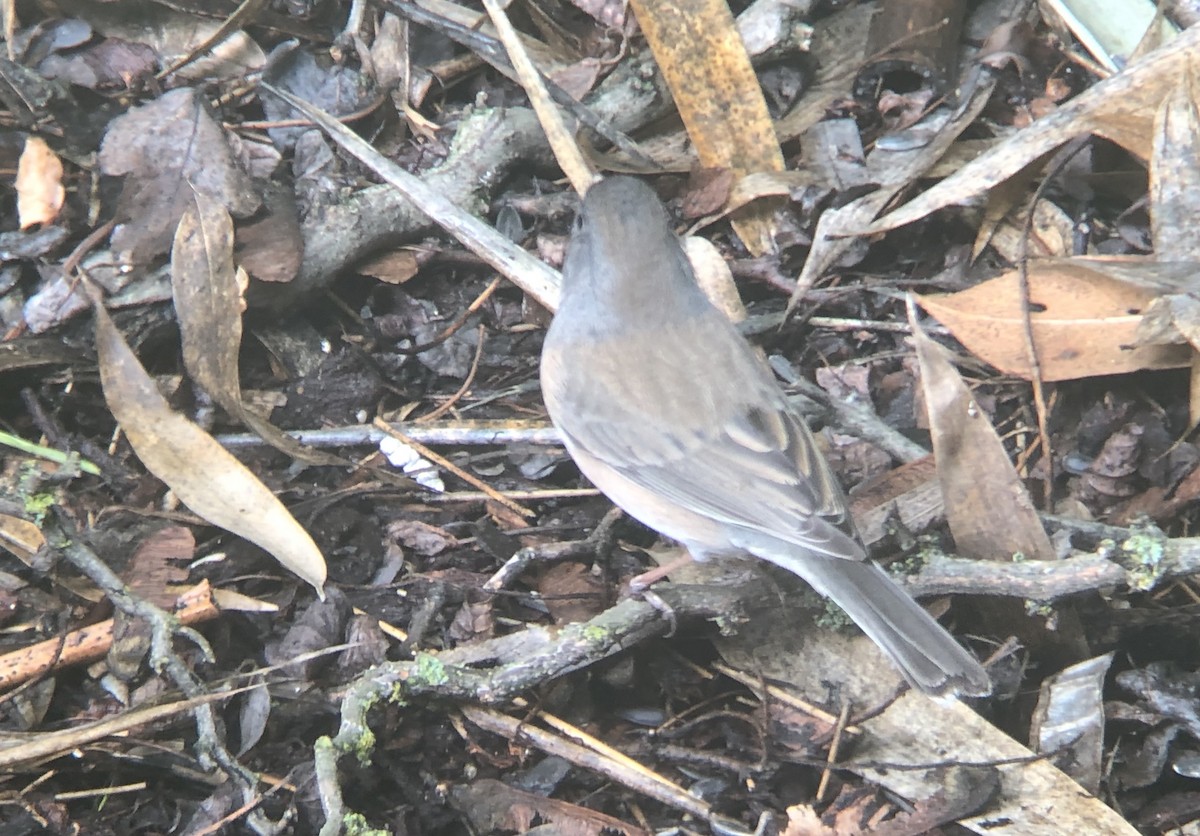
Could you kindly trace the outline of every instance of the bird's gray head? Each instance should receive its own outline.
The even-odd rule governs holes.
[[[661,312],[661,304],[689,305],[694,298],[703,299],[680,243],[671,226],[669,217],[655,193],[640,180],[614,175],[589,188],[576,219],[563,268],[565,305],[586,298],[593,300],[593,305],[627,317],[643,312]]]

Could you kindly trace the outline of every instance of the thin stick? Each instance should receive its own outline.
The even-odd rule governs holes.
[[[597,175],[582,154],[571,132],[567,130],[560,111],[551,98],[545,86],[541,75],[534,66],[517,33],[503,9],[496,0],[483,0],[483,6],[489,15],[522,87],[528,96],[557,161],[578,194],[583,195],[597,179]]]
[[[833,739],[830,745],[827,758],[816,793],[816,798],[819,803],[824,799],[833,767],[836,763],[843,732],[847,725],[850,712],[850,704],[847,700],[843,705],[838,720]]]
[[[107,653],[112,644],[114,619],[108,619],[99,623],[71,631],[64,637],[56,637],[0,656],[0,689],[5,689],[49,671],[101,658]],[[220,614],[213,600],[210,588],[206,580],[180,597],[175,615],[182,624],[192,624],[215,619]]]
[[[481,324],[478,329],[478,336],[476,350],[470,369],[459,389],[445,402],[428,414],[417,419],[420,422],[432,421],[438,419],[453,408],[454,404],[458,402],[469,389],[475,378],[481,358],[485,341],[486,330]]]

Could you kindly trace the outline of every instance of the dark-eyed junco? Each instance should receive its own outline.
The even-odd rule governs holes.
[[[766,366],[728,320],[702,293],[661,203],[651,189],[633,178],[611,177],[591,187],[583,202],[564,261],[562,299],[543,346],[541,377],[545,404],[576,464],[596,486],[634,518],[683,544],[696,560],[722,553],[749,553],[791,571],[835,602],[885,651],[914,686],[932,695],[985,695],[991,688],[984,668],[882,569],[867,560],[840,488],[802,418],[791,409]]]

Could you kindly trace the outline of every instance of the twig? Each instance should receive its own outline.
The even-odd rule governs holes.
[[[541,124],[561,169],[567,176],[576,192],[582,196],[597,178],[597,174],[585,158],[565,124],[547,89],[546,80],[534,65],[504,10],[496,0],[483,0],[483,5],[496,29],[520,84],[528,96]]]
[[[469,389],[475,378],[482,355],[485,342],[486,332],[484,326],[480,325],[477,332],[477,341],[476,350],[469,371],[460,387],[443,403],[426,415],[416,419],[420,422],[436,420],[450,411]],[[494,288],[500,280],[496,279],[492,286]]]
[[[44,528],[47,543],[99,587],[118,610],[130,616],[146,620],[151,630],[151,664],[156,670],[165,672],[174,684],[189,698],[202,701],[192,709],[198,736],[196,747],[202,763],[216,762],[227,774],[238,782],[243,801],[254,801],[257,777],[228,751],[221,740],[216,716],[211,705],[202,700],[209,696],[204,687],[172,647],[173,638],[178,635],[186,638],[196,646],[207,660],[212,661],[215,657],[206,639],[193,628],[181,626],[177,617],[132,594],[113,570],[85,545],[71,518],[64,510],[55,506]],[[253,826],[264,831],[272,830],[272,824],[263,816],[254,816]]]
[[[847,700],[843,705],[835,726],[834,735],[829,747],[826,760],[815,795],[818,803],[823,802],[833,770],[834,764],[836,765],[843,733],[847,726],[850,714],[850,704]]]
[[[1048,186],[1077,154],[1092,141],[1090,135],[1073,139],[1056,158],[1054,166],[1039,183],[1031,201],[1023,226],[1018,248],[1018,281],[1021,303],[1022,330],[1030,366],[1030,378],[1038,421],[1038,431],[1047,472],[1043,485],[1043,508],[1051,508],[1054,477],[1054,465],[1052,447],[1048,431],[1048,413],[1039,358],[1035,341],[1030,306],[1030,293],[1028,271],[1028,244],[1032,233],[1036,207]]]
[[[445,445],[450,446],[524,444],[550,446],[561,446],[561,437],[556,428],[544,422],[496,421],[459,421],[440,425],[388,424],[389,428],[402,432],[408,438],[427,445]],[[373,425],[355,425],[343,427],[292,431],[288,434],[309,447],[328,447],[376,445],[389,434]],[[218,435],[215,439],[225,447],[232,449],[262,446],[265,442],[257,435],[249,432]]]
[[[559,756],[575,764],[596,772],[661,802],[707,821],[713,814],[711,807],[699,798],[620,753],[577,731],[582,737],[596,743],[595,747],[583,746],[535,726],[507,716],[495,710],[474,706],[464,706],[461,710],[470,721],[483,729],[523,744],[535,746],[548,754]]]
[[[531,565],[541,562],[560,561],[579,556],[601,556],[611,551],[615,538],[615,526],[623,517],[623,512],[618,508],[614,508],[605,515],[586,540],[522,548],[512,555],[482,586],[483,590],[493,592],[506,588]]]
[[[769,364],[789,385],[834,412],[839,429],[874,444],[903,462],[913,461],[928,455],[928,451],[882,421],[874,411],[868,407],[831,397],[824,390],[797,374],[786,359],[779,355],[769,357]]]
[[[0,656],[0,689],[5,689],[52,670],[95,660],[104,656],[112,644],[114,619],[109,619],[79,629],[73,630],[64,636],[46,640]],[[216,618],[220,614],[213,600],[209,584],[205,580],[179,597],[174,615],[184,625],[198,623]]]
[[[493,280],[483,292],[444,330],[426,343],[411,347],[398,347],[394,349],[399,353],[409,355],[416,355],[435,347],[439,345],[452,336],[465,325],[471,315],[482,307],[500,285],[500,278]]]

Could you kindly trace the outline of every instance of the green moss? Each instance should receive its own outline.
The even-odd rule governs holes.
[[[427,653],[421,653],[416,656],[412,677],[413,682],[435,687],[446,684],[449,680],[444,663],[435,656]]]
[[[847,613],[831,600],[826,599],[824,611],[813,620],[822,628],[840,631],[852,627],[854,623]]]
[[[1127,557],[1124,562],[1127,570],[1127,582],[1132,590],[1147,591],[1153,588],[1161,577],[1162,565],[1165,554],[1164,537],[1155,529],[1142,529],[1133,534],[1120,544]]]
[[[407,700],[403,681],[398,681],[394,682],[388,697],[389,702],[401,706],[407,705]]]
[[[362,814],[356,813],[349,813],[344,815],[342,819],[343,827],[343,832],[349,836],[388,836],[389,831],[385,829],[379,829],[370,827],[366,819]]]
[[[582,635],[585,640],[591,643],[599,643],[605,641],[610,635],[608,630],[599,626],[590,624],[583,626]]]
[[[364,727],[363,731],[354,742],[352,753],[362,766],[368,766],[371,762],[371,757],[377,742],[375,735],[369,728]]]

